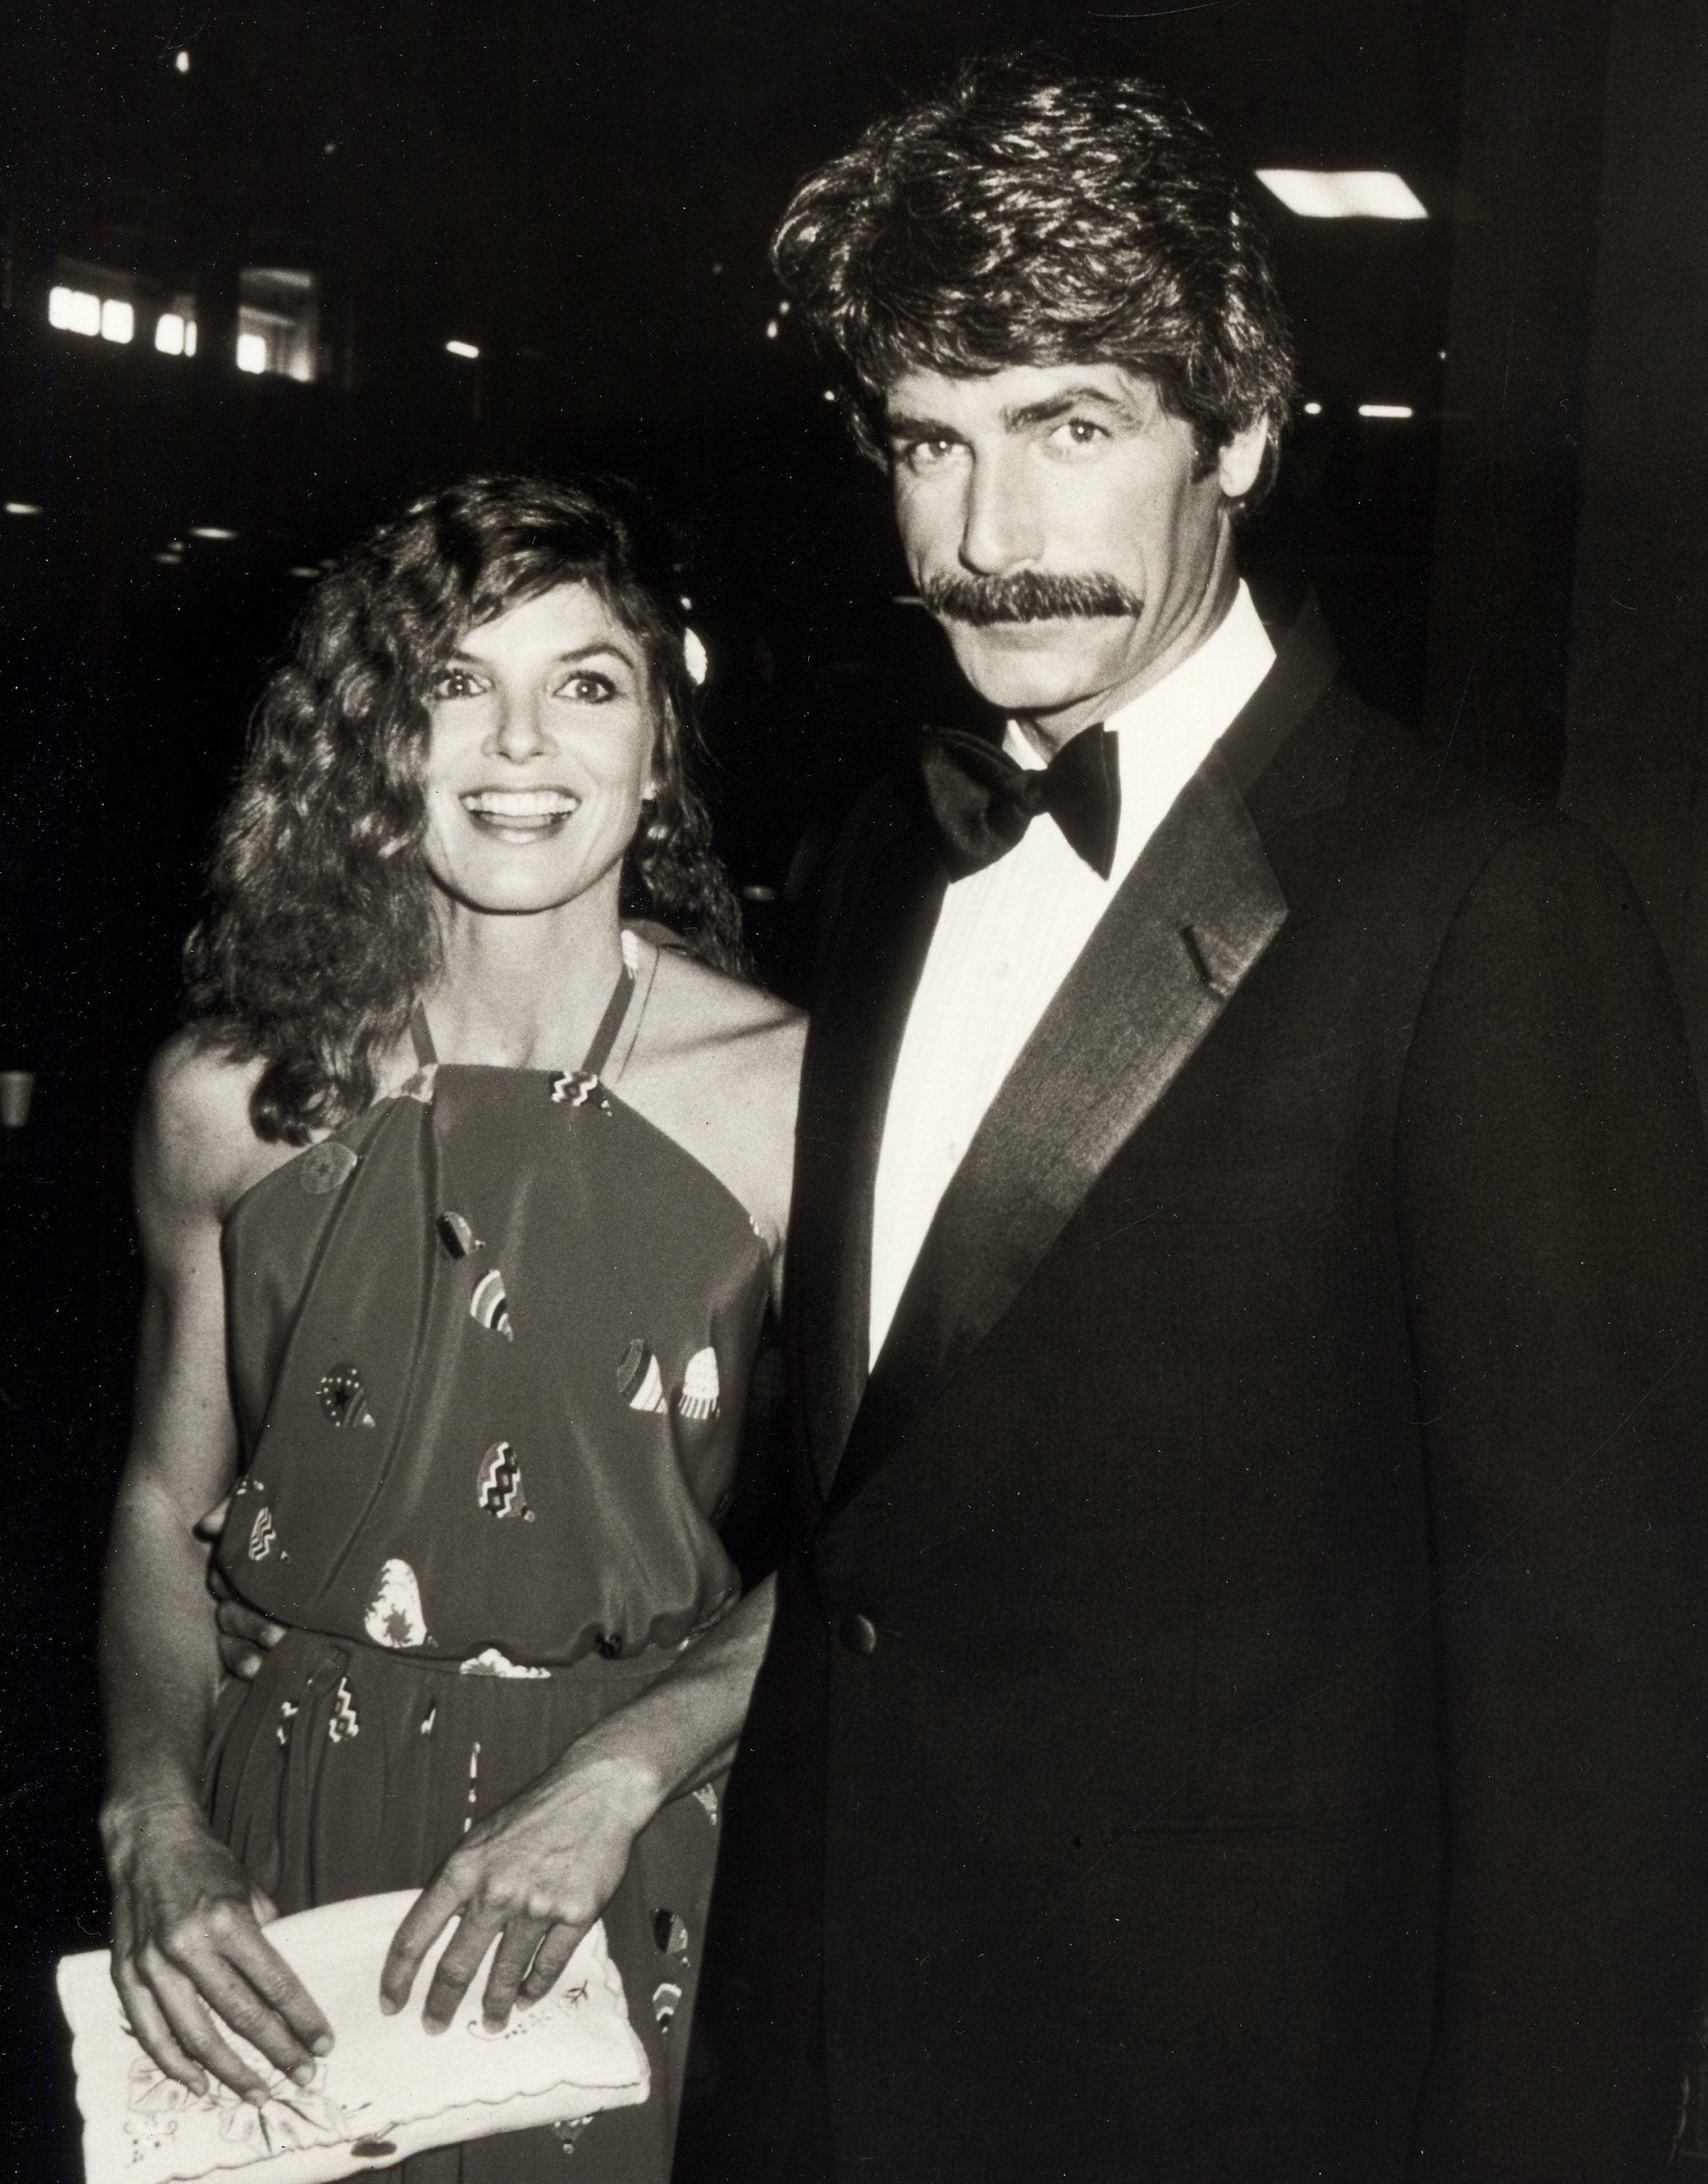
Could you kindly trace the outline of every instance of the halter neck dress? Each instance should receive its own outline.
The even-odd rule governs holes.
[[[616,1094],[656,968],[656,950],[626,932],[624,973],[583,1067],[561,1072],[439,1064],[417,1016],[418,1070],[400,1091],[262,1178],[232,1208],[223,1231],[231,1373],[244,1459],[219,1554],[233,1588],[289,1629],[253,1683],[226,1688],[207,1774],[211,1821],[282,1911],[424,1883],[474,1822],[519,1791],[594,1722],[635,1696],[734,1603],[740,1583],[715,1529],[734,1483],[745,1396],[767,1301],[767,1251],[745,1208],[706,1167]],[[407,2184],[665,2183],[717,1840],[721,1782],[667,1806],[639,1841],[605,1925],[654,2077],[644,2106],[418,2156],[400,2166]]]

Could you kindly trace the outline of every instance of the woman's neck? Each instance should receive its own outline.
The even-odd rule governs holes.
[[[592,905],[584,897],[549,911],[514,914],[487,914],[447,900],[441,904],[442,972],[422,1000],[438,1055],[442,1061],[519,1067],[569,1067],[578,1063],[594,1038],[623,965],[615,891]]]

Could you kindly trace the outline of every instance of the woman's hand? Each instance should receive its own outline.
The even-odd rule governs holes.
[[[136,2037],[161,2070],[198,2094],[207,2092],[206,2073],[259,2106],[268,2098],[271,2084],[241,2059],[213,2025],[209,2008],[298,2083],[310,2081],[315,2058],[331,2050],[332,2031],[312,1997],[260,1930],[277,1914],[230,1850],[218,1841],[193,1808],[174,1805],[104,1821],[114,1907],[113,1975]]]
[[[399,1926],[381,1975],[382,2008],[391,2014],[405,2008],[421,1961],[450,1919],[460,1921],[427,1992],[422,2020],[429,2033],[444,2031],[496,1935],[501,1937],[483,1994],[483,2014],[489,2027],[502,2027],[515,2003],[530,2004],[545,1997],[620,1884],[635,1839],[656,1811],[660,1797],[647,1770],[617,1756],[580,1757],[574,1747],[564,1758],[494,1814],[477,1824],[445,1863]]]

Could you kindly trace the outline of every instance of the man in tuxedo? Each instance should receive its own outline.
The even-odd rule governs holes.
[[[1266,484],[1292,390],[1287,331],[1254,225],[1199,125],[1152,88],[993,64],[867,136],[801,187],[779,235],[776,265],[845,376],[856,434],[886,469],[917,588],[1007,735],[928,738],[921,770],[869,797],[837,858],[804,1086],[787,1290],[799,1452],[774,1622],[731,1784],[698,2024],[703,2096],[684,2117],[682,2184],[970,2184],[1141,2178],[1152,2184],[1563,2184],[1649,2177],[1666,2163],[1703,1913],[1708,1737],[1702,1655],[1708,1197],[1695,1093],[1667,980],[1622,872],[1594,839],[1558,816],[1488,799],[1354,695],[1314,615],[1273,638],[1236,573],[1236,523]]]

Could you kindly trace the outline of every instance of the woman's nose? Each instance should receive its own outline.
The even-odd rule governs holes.
[[[543,713],[543,700],[531,694],[500,693],[488,747],[497,755],[519,763],[553,748]]]

